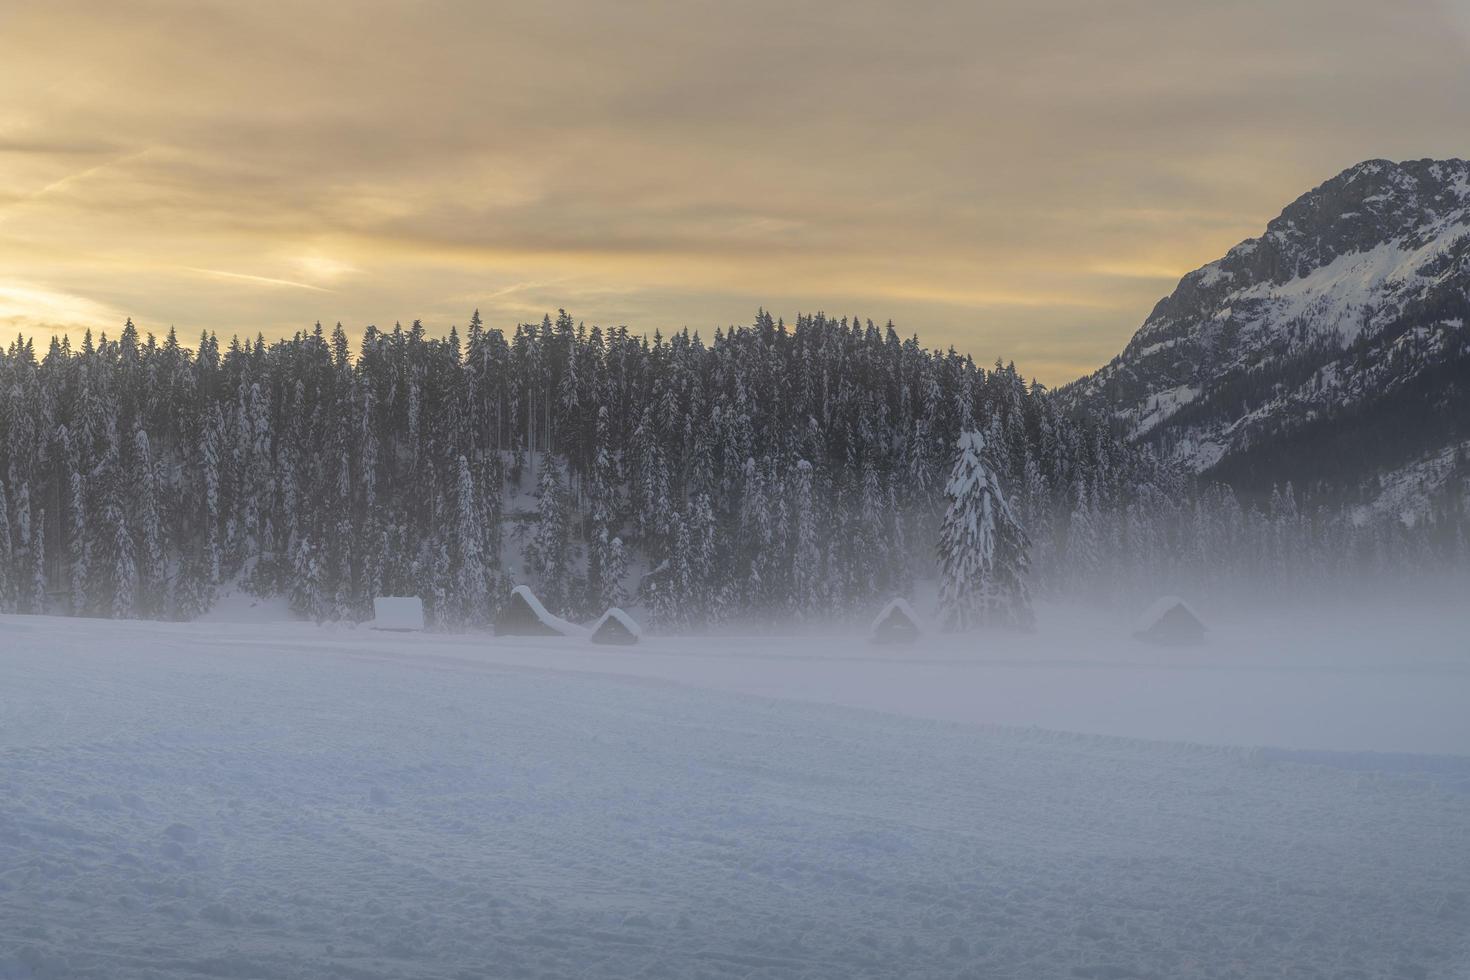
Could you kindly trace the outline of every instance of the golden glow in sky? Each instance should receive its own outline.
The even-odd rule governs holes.
[[[1470,20],[1458,2],[1358,0],[936,3],[543,0],[539,2],[85,2],[0,1],[0,332],[115,329],[129,315],[146,331],[290,334],[319,320],[349,328],[422,318],[431,331],[464,324],[473,308],[504,329],[564,306],[578,319],[645,332],[749,323],[759,305],[790,318],[798,309],[892,320],[932,345],[952,344],[986,362],[1002,355],[1048,383],[1063,382],[1108,360],[1182,273],[1217,257],[1310,187],[1362,159],[1463,156],[1470,151]]]

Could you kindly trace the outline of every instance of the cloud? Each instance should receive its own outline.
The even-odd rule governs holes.
[[[0,280],[0,329],[30,335],[74,332],[88,330],[117,330],[127,318],[113,307],[89,298],[32,284]]]
[[[207,276],[233,280],[270,287],[283,287],[327,292],[331,291],[320,286],[289,280],[221,270],[190,267],[182,267],[187,271]]]
[[[1458,154],[1470,125],[1470,63],[1455,4],[1366,0],[980,3],[956,0],[905,6],[871,0],[646,3],[324,0],[318,4],[57,0],[7,10],[0,92],[0,266],[36,282],[66,281],[147,321],[285,331],[318,318],[362,324],[418,315],[465,316],[444,306],[477,294],[507,317],[530,316],[533,303],[571,307],[591,321],[638,315],[647,329],[746,320],[757,305],[858,310],[976,353],[1065,367],[1107,360],[1169,285],[1169,274],[1213,260],[1309,187],[1362,158]],[[183,268],[250,272],[179,274]]]
[[[0,154],[21,154],[53,156],[91,155],[115,153],[120,148],[113,144],[83,138],[68,140],[44,139],[29,139],[14,137],[0,137]]]

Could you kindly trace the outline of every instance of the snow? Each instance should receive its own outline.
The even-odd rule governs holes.
[[[1466,487],[1454,488],[1449,486],[1454,476],[1456,455],[1470,459],[1470,439],[1427,454],[1412,463],[1380,475],[1378,482],[1379,492],[1372,500],[1354,509],[1353,520],[1360,525],[1390,515],[1411,526],[1423,515],[1431,512],[1432,495],[1444,493],[1458,494],[1463,501]]]
[[[519,595],[530,607],[533,612],[540,621],[566,636],[583,637],[590,635],[590,631],[578,625],[572,623],[549,612],[528,586],[519,585],[512,589],[512,594]]]
[[[1372,350],[1365,359],[1353,345],[1375,343],[1388,325],[1431,313],[1463,274],[1462,254],[1470,237],[1470,213],[1463,207],[1470,181],[1462,177],[1432,200],[1422,199],[1417,179],[1385,163],[1395,189],[1365,198],[1364,219],[1357,223],[1354,210],[1334,216],[1350,232],[1375,228],[1382,212],[1409,222],[1387,240],[1325,258],[1324,249],[1368,245],[1345,233],[1340,246],[1329,240],[1314,240],[1286,216],[1266,236],[1241,243],[1224,259],[1186,275],[1174,295],[1136,333],[1121,357],[1072,390],[1098,398],[1109,377],[1124,378],[1143,395],[1109,408],[1137,440],[1152,436],[1170,457],[1196,472],[1206,472],[1226,458],[1310,420],[1391,394],[1393,385],[1415,384],[1424,364],[1443,361],[1442,343],[1453,343],[1454,326],[1398,336],[1395,351]],[[1236,402],[1176,423],[1183,407],[1201,398],[1224,397],[1221,391],[1195,389],[1189,382],[1248,374],[1256,369],[1275,373],[1283,383],[1246,411]],[[1278,283],[1244,261],[1248,254],[1273,241],[1280,245],[1279,265],[1290,278]],[[1327,362],[1314,379],[1296,380],[1296,368],[1314,361]],[[1224,264],[1234,264],[1238,281],[1225,278]],[[1449,168],[1442,168],[1435,180],[1448,180]]]
[[[875,633],[893,611],[897,610],[916,626],[921,628],[924,621],[916,612],[907,600],[902,597],[895,597],[885,604],[872,621],[869,628],[869,634]]]
[[[1204,472],[1221,460],[1226,452],[1226,445],[1219,440],[1205,437],[1192,429],[1187,437],[1181,438],[1174,451],[1175,457],[1186,462],[1193,472]],[[1164,421],[1161,415],[1155,424]]]
[[[237,623],[290,622],[300,619],[290,611],[288,599],[284,596],[264,598],[249,593],[236,581],[220,587],[217,598],[213,606],[198,618],[196,622]]]
[[[1352,342],[1364,328],[1368,313],[1383,306],[1397,308],[1418,297],[1438,277],[1455,274],[1456,263],[1443,261],[1461,249],[1470,227],[1459,212],[1424,230],[1425,241],[1417,244],[1403,239],[1378,244],[1366,250],[1341,254],[1331,261],[1285,283],[1261,282],[1232,293],[1228,300],[1237,306],[1261,303],[1246,331],[1258,337],[1241,337],[1241,353],[1253,353],[1260,336],[1276,336],[1282,327],[1300,321],[1310,324],[1314,333],[1337,332],[1344,347]],[[1425,269],[1448,270],[1430,274]]]
[[[855,636],[651,638],[639,647],[595,652],[573,639],[387,633],[289,623],[167,624],[0,616],[0,977],[198,978],[699,977],[984,977],[1461,976],[1470,959],[1470,748],[1470,663],[1461,611],[1427,621],[1413,610],[1333,624],[1212,618],[1217,643],[1187,665],[1149,660],[1107,616],[1047,608],[1037,633],[934,637],[915,656],[887,657]],[[1180,740],[1283,745],[1270,751],[1192,744]]]
[[[611,607],[599,618],[589,632],[591,634],[596,634],[601,627],[610,619],[618,621],[635,637],[643,637],[641,626],[627,612],[617,607]]]
[[[1171,595],[1165,595],[1156,600],[1139,616],[1135,623],[1135,632],[1146,632],[1154,627],[1164,615],[1176,606],[1182,607],[1200,623],[1204,621],[1185,600],[1177,596]]]
[[[422,631],[425,625],[422,601],[419,597],[374,597],[374,619],[371,627],[378,630],[401,631]]]
[[[1193,275],[1195,285],[1200,288],[1211,288],[1230,275],[1224,269],[1222,260],[1218,260],[1198,269]],[[1238,254],[1244,254],[1243,250]]]
[[[1193,385],[1181,385],[1174,388],[1161,391],[1150,398],[1146,408],[1139,416],[1134,429],[1134,438],[1144,436],[1157,425],[1171,417],[1182,407],[1191,403],[1199,396],[1201,389]]]

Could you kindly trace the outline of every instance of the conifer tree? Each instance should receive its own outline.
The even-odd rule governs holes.
[[[0,613],[16,612],[16,580],[13,562],[14,555],[9,516],[9,510],[4,480],[0,478]]]
[[[1064,572],[1073,591],[1078,594],[1093,594],[1099,589],[1103,564],[1103,548],[1098,519],[1099,514],[1096,500],[1085,483],[1078,483],[1076,501],[1068,524],[1065,566]]]
[[[810,615],[818,611],[821,600],[821,553],[818,547],[812,464],[802,458],[796,463],[794,492],[795,550],[792,563],[793,601],[795,611],[800,615]]]
[[[607,608],[623,605],[626,595],[624,581],[627,574],[627,557],[624,544],[621,537],[615,536],[608,542],[602,568],[600,605]]]
[[[571,568],[570,540],[565,489],[557,459],[549,452],[544,454],[540,466],[536,520],[532,539],[526,550],[526,565],[537,581],[537,595],[549,610],[559,615],[567,614],[570,597],[575,593],[570,582]]]
[[[1027,586],[1029,541],[1005,498],[986,453],[986,441],[980,433],[971,429],[960,436],[954,466],[945,490],[949,504],[942,524],[939,545],[941,614],[946,628],[958,632],[982,625],[1029,629],[1034,623]]]
[[[30,611],[34,614],[44,614],[47,609],[47,580],[45,564],[45,510],[41,509],[34,530],[31,551],[30,586]]]
[[[484,533],[468,460],[462,454],[458,459],[455,504],[454,576],[454,587],[457,609],[454,619],[457,626],[481,627],[487,624],[489,613],[489,576],[484,553]]]
[[[199,454],[203,494],[201,519],[203,542],[203,567],[208,585],[216,585],[221,581],[223,561],[220,536],[221,501],[221,481],[219,447],[222,424],[219,408],[215,403],[210,409],[201,427]]]
[[[109,612],[113,618],[133,618],[137,612],[136,590],[137,586],[137,573],[134,542],[124,510],[115,499],[106,506],[103,515],[103,525],[111,530],[109,562],[110,597]]]
[[[129,495],[133,505],[135,518],[132,523],[137,539],[135,551],[138,576],[137,614],[145,619],[161,616],[165,606],[165,571],[158,502],[155,490],[155,474],[147,432],[139,428],[134,435]]]
[[[322,569],[319,553],[309,537],[303,535],[292,558],[293,574],[289,599],[292,610],[306,618],[322,623],[326,617],[326,603],[323,592]]]
[[[34,607],[34,590],[32,580],[34,561],[33,550],[34,532],[30,502],[29,483],[22,481],[16,493],[15,514],[15,529],[18,546],[15,550],[13,575],[15,582],[15,605],[19,611],[29,613],[38,612]]]
[[[67,553],[67,571],[70,587],[71,614],[84,615],[90,608],[90,578],[92,571],[93,542],[92,529],[88,520],[86,496],[82,475],[76,466],[75,452],[68,452],[66,475],[66,508],[68,520]]]

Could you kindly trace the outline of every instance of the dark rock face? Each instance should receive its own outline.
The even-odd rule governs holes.
[[[1256,238],[1241,242],[1222,258],[1186,275],[1172,294],[1161,300],[1121,354],[1100,371],[1059,391],[1063,403],[1080,410],[1109,411],[1127,434],[1194,469],[1256,492],[1284,482],[1361,489],[1400,470],[1454,453],[1470,439],[1470,165],[1458,160],[1394,162],[1372,160],[1350,168],[1294,201]]]

